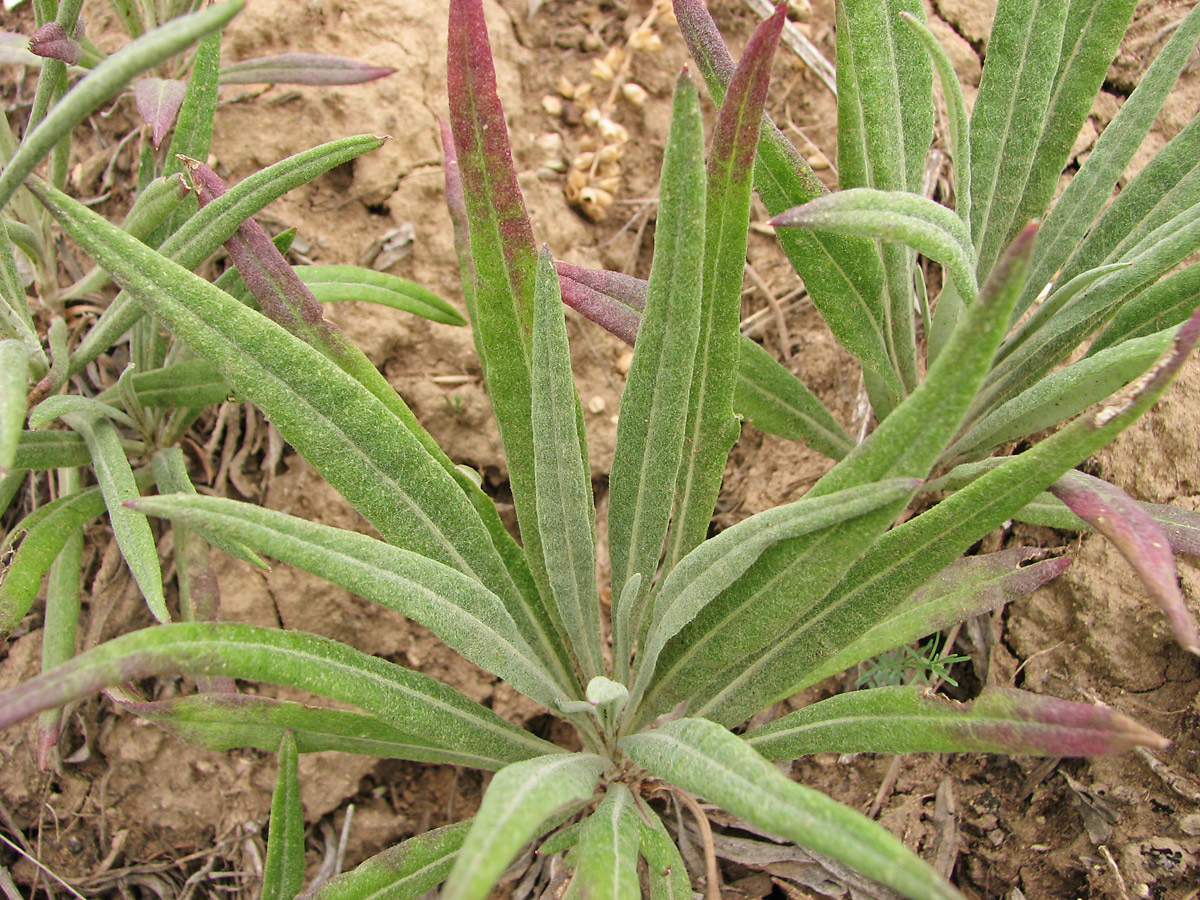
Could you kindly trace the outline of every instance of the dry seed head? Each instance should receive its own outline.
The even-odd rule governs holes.
[[[563,113],[565,105],[561,96],[552,95],[545,95],[542,99],[542,106],[545,112],[554,117],[561,117]]]
[[[557,89],[560,95],[565,99],[574,99],[576,88],[565,76],[560,75],[557,85]]]
[[[587,109],[583,115],[583,120],[584,124],[590,127],[594,127],[600,122],[601,118],[600,110],[597,107],[593,106]]]
[[[578,102],[584,100],[591,96],[594,86],[591,82],[583,82],[575,87],[575,98]]]
[[[589,171],[596,157],[595,153],[591,151],[585,151],[575,157],[572,164],[575,169],[582,171]]]
[[[608,50],[603,60],[606,65],[615,72],[625,62],[626,56],[625,52],[622,48],[614,46]]]
[[[593,182],[595,186],[606,192],[615,193],[621,186],[621,180],[619,176],[614,175],[607,177],[601,178]]]
[[[614,201],[613,195],[607,191],[594,186],[588,186],[581,190],[579,196],[579,205],[582,212],[591,220],[595,222],[601,221],[607,216],[609,207],[611,207]]]

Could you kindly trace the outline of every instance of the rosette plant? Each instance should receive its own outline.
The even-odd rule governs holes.
[[[618,425],[608,511],[613,603],[607,616],[597,587],[592,495],[580,405],[571,374],[560,279],[548,250],[537,250],[513,169],[480,0],[453,0],[450,8],[447,185],[471,323],[506,454],[522,540],[512,538],[473,473],[455,467],[396,395],[321,316],[319,305],[251,222],[242,225],[238,264],[264,315],[110,225],[44,181],[27,186],[67,232],[130,296],[261,409],[285,436],[379,531],[379,540],[238,502],[186,493],[130,500],[130,512],[165,517],[206,537],[299,566],[422,622],[455,649],[574,727],[576,747],[551,744],[430,677],[322,637],[233,623],[168,623],[121,636],[0,695],[0,727],[103,688],[180,737],[216,748],[251,746],[279,751],[280,773],[272,815],[263,895],[292,898],[303,886],[303,828],[296,785],[296,753],[331,749],[470,766],[495,772],[474,819],[411,838],[307,894],[318,897],[418,897],[441,884],[443,898],[484,898],[527,843],[566,857],[545,894],[585,897],[690,897],[693,887],[676,818],[662,815],[665,797],[692,811],[706,852],[704,870],[693,874],[715,898],[720,879],[703,798],[756,829],[784,838],[916,899],[962,896],[885,828],[788,777],[772,763],[816,752],[983,751],[1082,755],[1166,744],[1162,738],[1112,710],[999,688],[962,705],[917,687],[882,687],[829,698],[741,735],[732,730],[763,708],[824,677],[1035,588],[1066,565],[1022,547],[966,559],[964,551],[1134,421],[1163,390],[1198,337],[1200,318],[1188,319],[1146,374],[1017,457],[1004,460],[931,509],[893,527],[968,420],[1028,283],[1038,232],[1022,227],[962,309],[926,373],[805,497],[706,537],[728,452],[737,436],[738,312],[752,185],[771,58],[784,19],[783,6],[756,31],[727,85],[706,160],[698,91],[687,71],[677,81],[661,181],[654,255]],[[137,697],[128,682],[171,673],[287,684],[359,711],[213,691],[159,701]],[[205,212],[221,202],[212,172],[195,160],[187,163]],[[620,276],[603,275],[600,298],[641,287]]]

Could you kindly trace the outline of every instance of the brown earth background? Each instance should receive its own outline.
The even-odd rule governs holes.
[[[975,755],[812,757],[792,764],[793,777],[877,818],[953,878],[970,898],[1193,898],[1200,895],[1200,663],[1179,649],[1126,563],[1103,540],[1018,526],[987,537],[985,550],[1021,542],[1068,548],[1075,562],[1056,583],[959,632],[956,650],[974,658],[954,671],[964,689],[1011,684],[1062,698],[1106,703],[1173,740],[1164,753],[1062,761]],[[398,69],[387,79],[352,88],[224,88],[210,161],[230,183],[299,150],[352,133],[390,134],[387,145],[287,195],[260,218],[270,228],[297,227],[296,255],[321,263],[362,263],[383,236],[400,233],[401,257],[389,268],[462,305],[443,186],[436,117],[444,114],[446,0],[254,0],[226,33],[226,60],[299,50],[346,55]],[[38,772],[33,725],[0,736],[0,857],[27,898],[31,885],[69,897],[59,877],[85,897],[256,897],[275,767],[272,755],[249,750],[218,754],[181,744],[103,698],[74,706],[56,771]],[[531,13],[529,0],[485,4],[518,168],[537,237],[562,260],[646,274],[671,83],[687,56],[674,24],[651,18],[661,48],[634,51],[626,76],[647,92],[641,107],[618,96],[609,114],[628,134],[603,219],[594,222],[566,200],[574,159],[600,143],[572,94],[588,80],[598,98],[611,91],[595,66],[651,15],[649,0],[556,0]],[[318,753],[300,759],[311,877],[350,867],[399,839],[471,815],[487,777],[475,771]],[[419,625],[280,564],[266,574],[215,554],[222,588],[222,618],[323,634],[440,678],[505,716],[546,728],[540,709],[452,652]],[[501,501],[507,474],[469,333],[376,307],[346,303],[329,314],[369,354],[455,461],[478,468]],[[208,461],[201,488],[343,527],[370,529],[289,447],[281,454],[257,411],[231,402],[196,430],[192,457]],[[764,226],[751,233],[745,327],[803,377],[847,427],[858,427],[862,409],[858,369],[827,332]],[[1200,507],[1200,367],[1194,358],[1154,411],[1086,465],[1140,500]],[[717,513],[722,526],[804,494],[830,463],[806,448],[748,429],[733,452]],[[567,318],[601,510],[629,349],[571,313]],[[834,98],[811,70],[785,48],[776,63],[770,112],[831,185],[836,183]],[[119,140],[139,126],[128,96],[80,131],[72,163],[73,189],[113,215],[127,207],[138,138],[115,153]],[[105,523],[88,529],[83,647],[151,623],[146,608],[117,556]],[[1189,3],[1157,0],[1143,4],[1074,153],[1081,161]],[[725,865],[726,897],[875,896],[828,873],[814,879],[776,861],[767,866]],[[926,8],[974,98],[992,3],[939,0]],[[1191,65],[1133,167],[1176,134],[1197,111],[1200,81]],[[0,658],[0,688],[36,674],[40,649],[39,608]],[[791,20],[830,59],[833,55],[833,0],[795,0]],[[709,2],[735,54],[757,19],[739,0]],[[86,7],[89,36],[110,51],[122,42],[104,3]],[[3,97],[11,114],[24,116],[30,85],[5,73]],[[1179,572],[1193,611],[1200,613],[1200,570],[1185,558]],[[823,684],[788,703],[810,702],[853,684],[854,672]],[[29,12],[0,12],[0,27],[29,33]],[[186,687],[166,678],[145,688],[164,698]]]

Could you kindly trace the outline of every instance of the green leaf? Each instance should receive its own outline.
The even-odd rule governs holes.
[[[944,881],[930,867],[879,824],[822,794],[792,781],[739,738],[715,723],[700,719],[681,719],[644,733],[622,739],[621,746],[634,761],[670,783],[701,796],[768,831],[843,862],[863,874],[915,900],[961,900],[962,895]]]
[[[5,728],[36,713],[128,681],[165,674],[223,676],[286,685],[351,704],[378,716],[382,721],[406,733],[428,735],[440,745],[503,763],[564,752],[528,733],[438,681],[328,639],[297,632],[286,632],[241,624],[177,623],[135,631],[107,642],[42,675],[0,694],[0,728]]]
[[[122,410],[92,398],[69,394],[49,396],[29,413],[29,424],[31,428],[39,428],[57,418],[61,418],[72,414],[112,419],[116,422],[129,428],[135,428],[136,424],[130,416]]]
[[[625,900],[640,896],[637,866],[640,832],[642,821],[633,796],[624,784],[617,782],[608,787],[598,808],[586,819],[580,832],[574,856],[576,863],[573,888],[592,900]]]
[[[614,598],[634,574],[641,574],[643,589],[635,599],[628,622],[632,633],[616,632],[614,658],[618,680],[622,677],[633,644],[641,633],[641,611],[666,539],[683,445],[700,313],[704,244],[705,202],[704,141],[698,94],[686,70],[676,81],[670,132],[660,182],[655,244],[645,311],[621,403],[615,451],[610,475],[609,538]]]
[[[684,436],[685,448],[678,471],[672,520],[663,567],[666,572],[707,536],[730,449],[741,431],[734,416],[733,397],[741,352],[739,327],[755,155],[770,76],[770,67],[785,19],[784,8],[780,7],[756,28],[732,77],[715,125],[708,162],[703,267],[699,327]]]
[[[879,190],[919,192],[927,154],[933,137],[932,67],[927,53],[911,30],[902,26],[898,17],[902,11],[924,21],[924,5],[910,0],[888,0],[884,3],[842,2],[837,4],[838,128],[839,180],[844,188],[874,188]],[[917,386],[917,372],[912,310],[912,255],[902,247],[886,244],[877,249],[884,268],[883,332],[892,364],[908,392]],[[876,410],[882,419],[891,409]]]
[[[0,208],[5,207],[17,188],[51,150],[94,110],[120,92],[133,77],[183,50],[199,38],[224,27],[242,8],[244,0],[229,0],[193,14],[180,17],[135,40],[100,63],[56,104],[46,117],[26,136],[0,176]]]
[[[139,405],[144,406],[170,409],[209,406],[229,399],[234,392],[228,382],[214,365],[204,359],[196,358],[173,364],[149,371],[132,374],[128,380]],[[105,402],[118,398],[115,387],[98,395],[96,399]]]
[[[602,758],[590,754],[574,753],[539,757],[505,767],[493,777],[440,896],[445,900],[483,900],[520,849],[543,829],[560,821],[592,799],[598,777],[608,764]]]
[[[209,158],[214,120],[218,102],[218,73],[220,65],[220,34],[215,34],[201,40],[192,59],[185,98],[179,112],[164,166],[164,175],[172,175],[182,171],[180,156],[205,160]],[[168,235],[176,231],[197,211],[197,200],[189,196],[168,223],[147,242],[152,246],[160,246]]]
[[[534,466],[538,522],[553,599],[585,681],[604,673],[599,602],[596,584],[595,545],[592,529],[592,489],[578,429],[579,402],[572,375],[570,354],[557,275],[549,251],[544,249],[539,260],[534,300],[534,321],[532,354],[532,391]]]
[[[449,873],[471,824],[471,819],[419,834],[368,859],[350,872],[342,874],[302,895],[305,900],[417,900],[441,883]]]
[[[840,649],[805,664],[798,671],[791,673],[789,691],[800,690],[867,660],[958,624],[971,617],[987,613],[1035,590],[1064,571],[1071,561],[1065,556],[1031,562],[1039,553],[1028,548],[1014,547],[1001,551],[959,559],[934,576],[907,599]],[[713,709],[713,717],[722,716],[724,711]]]
[[[797,231],[777,232],[777,239],[836,338],[885,384],[886,398],[871,398],[878,409],[894,406],[902,391],[899,379],[891,367],[883,331],[883,271],[877,248],[867,239]],[[779,129],[765,116],[754,172],[755,187],[770,214],[774,215],[829,192]],[[675,9],[681,32],[715,102],[721,102],[734,69],[733,61],[703,0],[676,0]]]
[[[1150,368],[1168,347],[1175,333],[1172,329],[1143,337],[1129,340],[1047,375],[970,427],[969,431],[947,450],[946,457],[952,459],[980,455],[1008,441],[1032,434],[1066,420],[1125,386]]]
[[[912,30],[929,55],[938,76],[946,106],[947,128],[949,135],[954,179],[955,211],[962,220],[969,224],[971,205],[971,161],[969,115],[961,84],[950,57],[927,26],[910,12],[901,12],[900,17]]]
[[[807,440],[815,449],[839,460],[854,446],[853,442],[809,388],[757,343],[742,335],[733,404],[735,413],[744,417],[762,430],[794,440]],[[604,270],[592,270],[557,262],[564,302],[582,315],[605,328],[630,345],[634,344],[644,308],[647,283],[643,280]]]
[[[1193,119],[1122,188],[1066,262],[1058,279],[1061,284],[1110,260],[1120,259],[1128,248],[1146,234],[1200,200],[1200,119]]]
[[[298,756],[295,738],[290,732],[284,732],[277,755],[278,770],[269,819],[266,854],[264,862],[261,900],[293,900],[301,889],[304,879],[304,822],[298,775]]]
[[[453,477],[373,394],[319,352],[204,281],[170,262],[50,187],[37,189],[73,237],[110,271],[133,297],[160,316],[177,336],[219,368],[233,386],[261,408],[284,437],[392,543],[399,543],[479,579],[499,595],[511,612],[521,613],[523,601],[476,512]],[[536,621],[519,619],[523,634],[537,647]]]
[[[979,293],[975,276],[974,253],[965,223],[949,209],[920,195],[903,192],[856,188],[828,195],[774,217],[770,224],[779,227],[797,227],[857,235],[906,244],[930,259],[942,264],[953,279],[960,295],[969,306]]]
[[[44,432],[22,431],[13,468],[43,470],[91,465],[86,444],[80,436],[70,431],[48,431]]]
[[[1044,216],[1059,186],[1061,176],[1075,141],[1089,113],[1131,20],[1136,6],[1136,0],[1071,0],[1063,31],[1063,43],[1053,86],[1035,155],[1031,163],[1023,194],[1013,214],[1005,244],[1027,222]]]
[[[307,182],[334,167],[380,147],[385,139],[371,135],[360,135],[334,141],[294,155],[247,177],[222,197],[186,220],[158,249],[163,255],[187,269],[194,269],[220,248],[246,219],[289,190]],[[128,294],[119,294],[81,341],[72,355],[69,374],[75,374],[102,353],[107,352],[144,312]]]
[[[986,277],[1017,229],[1027,223],[1013,219],[1025,189],[1051,105],[1051,97],[1063,47],[1063,38],[1069,0],[1007,0],[998,6],[990,37],[988,53],[970,123],[972,162],[972,192],[971,229],[978,252],[978,277]]]
[[[653,674],[661,649],[704,609],[706,605],[737,581],[764,552],[779,542],[833,527],[855,517],[910,498],[921,482],[914,479],[894,479],[835,492],[821,497],[809,497],[750,516],[694,549],[666,577],[654,600],[645,640],[639,649],[633,693],[634,707]]]
[[[1122,305],[1106,329],[1093,341],[1088,350],[1089,358],[1097,354],[1102,355],[1109,349],[1122,347],[1125,342],[1135,342],[1137,338],[1177,324],[1187,319],[1200,304],[1200,267],[1193,264],[1149,287]]]
[[[971,703],[960,703],[925,688],[912,686],[853,691],[837,695],[794,712],[744,736],[747,743],[768,759],[787,759],[818,752],[858,753],[979,752],[1060,756],[1086,756],[1127,751],[1136,747],[1165,748],[1170,742],[1127,717],[1108,708],[1060,700],[1013,689],[988,688]]]
[[[1166,97],[1195,46],[1200,30],[1200,8],[1195,8],[1178,25],[1163,48],[1143,75],[1137,87],[1102,133],[1091,153],[1047,215],[1042,227],[1029,282],[1017,308],[1018,313],[1026,309],[1079,245],[1103,207],[1111,198],[1112,190],[1150,129]]]
[[[694,896],[686,865],[677,846],[657,814],[650,813],[648,824],[644,819],[639,821],[639,852],[646,861],[650,900],[689,900]]]
[[[381,757],[457,765],[488,770],[498,768],[504,764],[494,759],[440,746],[433,740],[399,730],[366,713],[306,706],[295,702],[238,694],[212,692],[152,702],[119,701],[122,707],[155,724],[177,738],[208,749],[221,752],[240,747],[253,747],[266,751],[278,746],[285,732],[293,733],[299,753],[335,751]]]
[[[125,560],[152,613],[159,622],[169,622],[171,618],[166,606],[156,543],[145,516],[124,506],[125,501],[135,499],[140,495],[139,487],[114,425],[107,419],[85,412],[73,412],[63,415],[63,421],[79,434],[87,445],[94,473],[104,498],[114,536]]]
[[[0,474],[6,474],[14,465],[26,416],[26,395],[28,390],[30,363],[28,351],[23,341],[11,339],[0,341]]]
[[[1171,348],[1148,373],[1019,456],[1009,458],[932,508],[883,535],[821,603],[765,653],[726,680],[719,693],[701,707],[711,716],[719,706],[721,721],[740,722],[759,709],[792,693],[794,684],[807,682],[804,674],[817,662],[845,647],[883,619],[924,583],[963,554],[973,543],[1017,513],[1067,471],[1111,441],[1150,407],[1176,374],[1200,335],[1200,314],[1181,327]]]
[[[734,398],[734,410],[750,424],[764,431],[793,440],[803,440],[814,449],[835,460],[840,460],[853,449],[854,443],[812,391],[761,346],[748,338],[742,337],[740,344],[739,366]]]
[[[467,322],[454,307],[441,297],[409,280],[358,266],[341,265],[297,266],[296,273],[304,284],[308,286],[319,302],[350,301],[370,302],[409,312],[442,324],[463,325]]]
[[[479,582],[443,564],[356,532],[322,525],[246,503],[191,494],[145,498],[132,505],[143,513],[168,517],[203,532],[246,545],[340,585],[379,604],[399,611],[429,628],[463,656],[504,679],[540,703],[553,707],[563,695],[521,636],[502,602]]]
[[[907,505],[902,499],[834,528],[780,543],[764,552],[740,580],[712,602],[667,645],[660,660],[655,690],[660,699],[645,714],[665,711],[686,697],[692,699],[692,708],[746,684],[750,671],[758,672],[758,659],[776,652],[778,639],[825,607],[826,595],[859,558],[876,543]],[[925,478],[961,424],[1005,330],[1027,266],[1035,229],[1027,229],[993,274],[916,391],[861,444],[816,484],[808,496],[814,498],[850,487],[895,477]],[[788,670],[772,673],[786,678]]]
[[[514,169],[503,111],[499,99],[481,0],[451,0],[447,76],[455,156],[469,232],[472,277],[471,300],[472,324],[487,386],[503,442],[517,514],[531,571],[542,595],[549,593],[537,522],[531,406],[531,345],[536,254],[531,228]]]

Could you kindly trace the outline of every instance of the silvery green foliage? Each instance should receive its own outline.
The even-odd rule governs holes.
[[[1163,746],[1161,737],[1111,710],[999,689],[961,705],[912,685],[832,697],[742,736],[729,730],[802,686],[1032,591],[1066,565],[1022,548],[962,559],[979,537],[1026,510],[1065,514],[1048,489],[1091,522],[1120,518],[1131,555],[1167,515],[1130,512],[1121,499],[1067,474],[1147,410],[1196,342],[1200,321],[1164,274],[1196,247],[1179,195],[1166,189],[1196,158],[1168,147],[1175,166],[1125,190],[1081,243],[1080,217],[1099,215],[1106,176],[1084,169],[1039,230],[1025,221],[1042,212],[1133,4],[1001,1],[979,101],[971,118],[917,2],[838,3],[839,154],[847,190],[828,195],[762,113],[783,5],[757,30],[735,68],[699,0],[678,0],[677,14],[720,109],[706,160],[698,91],[686,71],[676,82],[649,281],[562,267],[536,245],[513,167],[480,0],[452,0],[448,67],[451,120],[445,131],[447,189],[469,316],[506,453],[522,541],[512,538],[477,479],[455,466],[376,371],[324,318],[314,288],[337,273],[295,273],[251,217],[261,197],[376,139],[350,138],[252,177],[230,191],[192,154],[186,164],[203,207],[155,247],[99,217],[27,168],[0,185],[13,194],[20,183],[122,289],[106,329],[150,313],[197,355],[176,365],[258,405],[291,444],[377,528],[381,540],[191,491],[180,459],[165,455],[152,473],[166,495],[139,499],[137,470],[67,496],[43,518],[73,522],[107,508],[131,545],[150,514],[252,560],[260,553],[305,569],[425,624],[453,648],[574,726],[583,749],[573,753],[531,734],[434,679],[321,637],[232,623],[174,622],[119,637],[8,691],[0,700],[0,727],[105,687],[167,673],[283,684],[356,707],[357,712],[213,691],[150,704],[125,690],[120,702],[184,739],[214,748],[254,746],[280,753],[266,893],[292,897],[301,881],[295,754],[329,749],[482,768],[496,773],[474,820],[415,837],[307,894],[324,898],[417,897],[444,882],[442,897],[483,899],[527,843],[566,854],[570,897],[689,896],[694,886],[658,799],[703,797],[760,828],[836,859],[911,898],[962,896],[877,823],[786,777],[770,762],[813,752],[978,750],[1069,755]],[[834,333],[861,360],[880,424],[858,445],[804,386],[737,330],[752,185],[776,215],[781,240]],[[563,312],[563,297],[637,341],[622,404],[610,489],[611,614],[597,591],[591,479]],[[739,413],[825,450],[837,462],[805,497],[706,537]],[[149,397],[178,387],[141,373],[102,398],[51,399],[35,416],[72,421],[92,459],[121,455],[119,427],[136,426]],[[1090,158],[1115,179],[1176,74],[1200,24],[1193,13],[1170,40],[1144,82]],[[1075,419],[1022,455],[955,467],[934,483],[949,497],[895,525],[933,473],[989,453],[1014,428],[1045,421],[1067,396],[1085,396]],[[915,194],[932,133],[934,73],[949,100],[959,202],[953,211]],[[0,353],[11,372],[47,370],[2,266],[13,327]],[[245,283],[212,284],[190,273],[212,241],[227,243]],[[1045,374],[1105,314],[1120,327],[1092,357],[1050,378]],[[919,256],[943,266],[946,286],[916,326],[913,288]],[[71,446],[28,436],[4,414],[0,439],[19,434],[12,466],[34,454],[66,460]],[[1057,269],[1072,272],[1017,332],[1012,329]],[[17,555],[7,581],[28,590],[44,570]],[[451,318],[435,298],[411,293],[410,308]],[[31,545],[47,561],[64,546],[45,535]],[[360,276],[361,290],[400,288]]]

